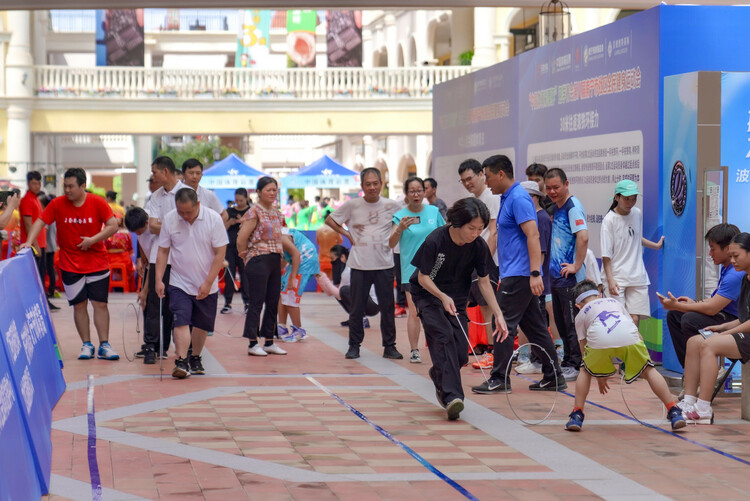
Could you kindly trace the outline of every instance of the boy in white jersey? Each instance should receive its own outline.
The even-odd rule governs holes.
[[[583,280],[573,288],[576,306],[580,311],[575,319],[575,326],[583,357],[583,369],[579,374],[576,381],[575,400],[574,409],[566,426],[568,431],[580,431],[584,418],[583,407],[589,391],[592,376],[596,377],[600,392],[605,395],[609,389],[608,380],[616,371],[612,358],[616,357],[625,363],[625,381],[630,384],[641,375],[648,383],[654,393],[664,404],[668,411],[667,417],[671,423],[672,430],[683,428],[686,424],[680,409],[676,406],[665,380],[654,368],[646,347],[640,337],[636,326],[621,303],[611,298],[602,298],[596,284],[589,280]]]

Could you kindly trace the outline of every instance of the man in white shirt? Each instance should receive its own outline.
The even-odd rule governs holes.
[[[199,184],[202,178],[204,168],[201,162],[195,158],[191,158],[182,163],[182,171],[185,185],[194,189],[198,195],[198,199],[203,207],[209,208],[218,213],[221,217],[223,222],[227,222],[228,215],[222,204],[214,192],[203,187]]]
[[[166,287],[163,280],[168,260],[171,254],[173,265],[170,281],[170,308],[174,316],[174,334],[177,356],[172,376],[181,380],[193,374],[204,374],[201,355],[208,331],[213,331],[217,307],[218,289],[218,273],[222,269],[228,238],[219,215],[200,205],[196,192],[188,186],[177,192],[175,198],[176,208],[164,216],[158,243],[158,254],[156,266],[155,288],[158,296],[164,299]],[[192,341],[192,355],[187,359],[188,349]]]
[[[391,230],[393,215],[402,207],[398,202],[379,196],[383,185],[380,171],[375,168],[365,168],[360,175],[364,198],[356,198],[348,201],[326,218],[326,224],[350,240],[352,246],[348,261],[351,272],[352,307],[349,320],[349,348],[345,356],[348,360],[359,358],[360,346],[364,338],[363,320],[370,287],[374,284],[381,312],[380,324],[384,349],[383,358],[400,359],[404,358],[396,349],[396,333],[394,313],[393,274],[392,269],[394,265],[393,254],[388,242]]]
[[[158,245],[152,245],[149,255],[148,290],[146,301],[146,321],[144,327],[144,364],[156,364],[156,356],[165,356],[170,343],[173,321],[172,313],[169,307],[169,288],[166,289],[166,295],[162,307],[162,324],[163,330],[162,353],[158,355],[160,324],[159,312],[160,310],[159,299],[155,291],[155,268],[158,249]],[[173,160],[167,156],[159,156],[153,162],[151,168],[153,181],[160,186],[151,196],[145,208],[149,218],[149,231],[158,239],[161,229],[164,216],[175,208],[175,194],[186,186],[177,179],[177,171]],[[165,284],[169,284],[171,265],[170,260],[167,264],[163,279]]]
[[[499,279],[499,273],[497,255],[497,228],[496,221],[500,208],[500,195],[494,195],[486,185],[484,171],[480,162],[474,159],[467,159],[461,163],[458,170],[460,181],[468,192],[483,202],[489,210],[490,220],[486,228],[482,231],[481,236],[487,243],[495,266],[488,266],[491,284],[497,290]],[[468,306],[480,306],[484,321],[489,323],[485,326],[488,347],[487,356],[480,361],[481,368],[492,368],[493,360],[492,354],[493,350],[493,340],[492,333],[494,329],[491,322],[492,316],[492,311],[483,297],[478,287],[478,283],[475,279],[472,284],[469,296]]]

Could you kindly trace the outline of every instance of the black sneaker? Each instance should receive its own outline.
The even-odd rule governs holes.
[[[383,358],[392,359],[404,359],[403,355],[399,352],[397,350],[394,346],[386,346],[384,349]]]
[[[503,379],[492,377],[487,381],[477,386],[471,388],[474,393],[483,394],[510,393],[512,392],[510,382],[506,383]]]
[[[350,345],[348,350],[345,355],[346,360],[347,359],[356,359],[360,357],[360,351],[358,346],[356,346]]]
[[[341,321],[340,324],[343,327],[348,327],[349,325],[349,321],[347,320],[343,320],[345,321]]]
[[[204,375],[205,371],[202,364],[202,360],[201,356],[196,356],[194,355],[189,358],[189,363],[190,371],[191,375]]]
[[[58,311],[60,310],[60,308],[53,304],[48,300],[48,307],[51,312]]]
[[[143,357],[144,361],[143,363],[147,365],[151,365],[156,364],[156,352],[152,350],[144,350],[144,355]]]
[[[451,402],[447,404],[446,409],[447,416],[449,421],[457,420],[461,411],[464,409],[464,405],[463,401],[459,398],[454,398]]]
[[[178,379],[182,379],[186,378],[190,376],[190,371],[189,367],[188,360],[184,358],[177,358],[175,361],[175,366],[172,372],[172,376]]]
[[[539,382],[529,385],[529,390],[536,391],[561,391],[567,389],[567,384],[564,377],[560,376],[557,380],[556,384],[554,379],[541,379]]]
[[[231,309],[231,305],[227,304],[228,305],[224,305],[220,311],[221,314],[226,314],[230,312],[232,308]]]

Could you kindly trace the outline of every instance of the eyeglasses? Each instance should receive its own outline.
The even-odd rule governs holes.
[[[472,175],[465,178],[459,180],[459,183],[464,185],[471,182],[480,176],[475,175]]]
[[[417,191],[408,191],[407,194],[410,195],[417,195],[424,194],[424,190],[419,190]]]

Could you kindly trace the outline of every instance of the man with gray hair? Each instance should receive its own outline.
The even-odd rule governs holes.
[[[181,380],[193,374],[204,374],[201,355],[208,331],[213,331],[217,307],[218,287],[218,273],[222,269],[228,240],[220,215],[200,205],[197,194],[192,188],[186,187],[179,190],[175,196],[176,209],[167,213],[163,219],[159,236],[156,267],[155,290],[159,298],[164,298],[166,288],[163,280],[170,255],[172,262],[169,290],[170,295],[169,304],[174,320],[174,338],[177,356],[172,376]],[[192,341],[192,353],[188,361],[187,354]]]
[[[396,350],[396,333],[394,312],[393,276],[392,269],[394,265],[393,253],[388,243],[392,225],[392,217],[402,207],[398,202],[379,196],[383,185],[380,171],[375,168],[366,168],[360,173],[361,185],[365,197],[349,200],[325,219],[326,224],[342,235],[348,238],[352,246],[347,264],[351,269],[351,282],[352,304],[349,320],[349,348],[345,356],[348,360],[359,358],[360,346],[364,338],[363,319],[371,286],[374,285],[381,313],[380,325],[384,349],[383,358],[402,359],[403,355]]]

